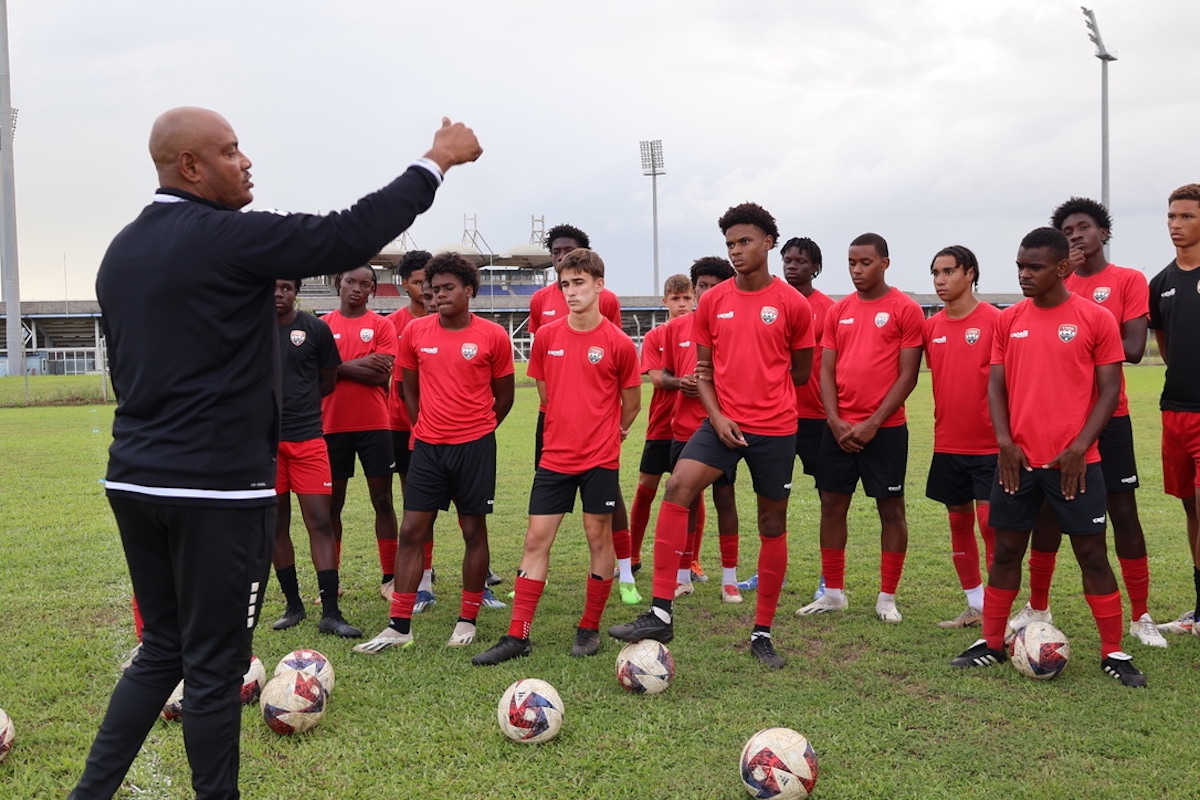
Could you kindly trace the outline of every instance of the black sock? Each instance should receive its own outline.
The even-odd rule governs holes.
[[[289,608],[296,607],[302,607],[302,603],[299,590],[296,566],[293,564],[292,566],[275,569],[276,576],[286,600]]]
[[[411,631],[411,618],[390,617],[389,627],[401,634],[409,634]]]
[[[383,573],[382,575],[381,584],[385,584],[394,579],[394,573]]]
[[[470,619],[460,616],[456,622],[463,622],[468,623],[473,625],[477,624],[477,619]]]
[[[652,598],[652,607],[657,608],[665,612],[670,616],[672,612],[672,600],[662,599],[654,597],[656,598]]]
[[[752,638],[754,638],[756,634],[765,634],[769,637],[771,634],[771,626],[763,625],[754,625],[752,629]]]
[[[1196,608],[1194,614],[1195,617],[1200,617],[1200,568],[1194,567],[1194,579],[1197,601]]]
[[[337,569],[317,571],[317,578],[322,604],[322,617],[341,617],[338,600],[339,580],[339,573]]]

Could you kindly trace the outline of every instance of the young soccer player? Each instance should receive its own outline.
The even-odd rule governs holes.
[[[983,637],[950,663],[962,667],[982,667],[1005,661],[1004,626],[1020,587],[1022,560],[1041,507],[1048,501],[1062,531],[1068,534],[1082,573],[1084,594],[1100,632],[1101,670],[1130,687],[1146,686],[1146,678],[1119,648],[1122,631],[1120,595],[1108,559],[1104,535],[1106,492],[1096,441],[1118,403],[1123,348],[1115,317],[1067,289],[1065,280],[1071,269],[1068,238],[1055,228],[1039,228],[1024,236],[1017,254],[1018,277],[1025,300],[1002,311],[995,324],[989,383],[989,405],[999,447],[997,478],[990,497],[990,521],[995,531],[995,553],[984,598]]]
[[[648,416],[646,438],[641,458],[637,488],[630,514],[631,556],[630,580],[640,565],[642,545],[651,507],[663,474],[670,471],[671,423],[677,390],[669,389],[663,384],[662,361],[666,323],[651,329],[643,338],[641,353],[641,371],[652,379],[653,391]],[[668,322],[691,312],[694,308],[695,298],[691,280],[685,274],[671,275],[664,284],[663,303],[668,312]],[[642,602],[642,598],[632,580],[626,582],[622,575],[619,587],[622,602],[632,605]]]
[[[530,494],[528,527],[517,577],[510,629],[497,644],[472,658],[473,665],[493,665],[531,653],[530,628],[547,579],[550,550],[565,514],[573,511],[576,492],[582,497],[584,529],[590,552],[590,573],[587,583],[584,610],[570,654],[577,657],[595,655],[600,648],[599,623],[612,586],[613,545],[612,518],[618,499],[619,452],[640,407],[641,382],[636,349],[626,334],[600,314],[599,298],[604,286],[604,263],[596,253],[582,248],[570,252],[559,264],[560,283],[570,313],[566,318],[541,328],[533,347],[527,374],[535,379],[546,411],[544,445]]]
[[[651,638],[667,644],[674,636],[672,608],[676,587],[676,568],[687,538],[689,509],[701,491],[724,474],[730,478],[739,459],[746,458],[758,500],[758,520],[761,545],[758,564],[760,579],[750,650],[762,664],[776,669],[787,664],[772,645],[771,628],[787,563],[786,513],[793,469],[796,428],[794,388],[808,380],[813,345],[812,316],[807,300],[769,272],[768,255],[779,239],[775,219],[759,204],[745,203],[728,209],[718,222],[736,278],[718,285],[701,295],[694,331],[698,367],[712,370],[707,379],[698,381],[698,393],[709,416],[684,447],[665,491],[656,526],[652,608],[632,622],[609,628],[610,636],[628,642]]]
[[[274,297],[280,342],[279,346],[283,383],[280,439],[276,463],[277,511],[273,559],[276,575],[288,605],[282,617],[271,626],[276,630],[286,630],[307,617],[299,589],[293,544],[290,537],[291,494],[294,490],[309,537],[311,557],[316,569],[322,613],[317,630],[347,638],[360,638],[362,631],[345,621],[338,605],[339,581],[337,546],[331,523],[332,480],[327,448],[322,433],[321,398],[334,390],[340,357],[328,324],[311,315],[299,312],[294,305],[301,283],[299,279],[276,279]]]
[[[393,446],[387,402],[388,386],[398,345],[394,328],[390,321],[366,307],[377,286],[371,266],[365,265],[334,276],[339,298],[339,308],[323,318],[333,333],[342,362],[338,369],[335,390],[323,399],[323,423],[333,479],[331,515],[334,534],[340,548],[343,536],[341,515],[356,456],[361,461],[375,515],[375,532],[382,575],[379,594],[389,600],[392,594],[397,528],[392,493]]]
[[[904,496],[909,437],[903,403],[915,386],[921,355],[923,313],[916,302],[884,281],[890,262],[887,243],[879,234],[864,233],[852,241],[849,248],[849,272],[856,291],[833,306],[825,316],[820,388],[828,423],[821,442],[819,456],[821,467],[816,479],[821,501],[820,541],[822,572],[827,586],[823,595],[797,611],[798,616],[844,610],[848,604],[844,593],[845,549],[848,536],[847,516],[853,494],[860,479],[867,496],[875,498],[881,525],[881,581],[875,609],[879,620],[897,624],[903,619],[894,601],[906,554],[908,537]]]
[[[1119,325],[1126,362],[1137,363],[1143,359],[1147,337],[1149,288],[1141,271],[1109,264],[1103,248],[1111,237],[1112,221],[1106,206],[1091,199],[1072,197],[1054,210],[1050,224],[1068,237],[1075,258],[1074,269],[1065,282],[1068,290],[1109,310]],[[1098,444],[1108,497],[1107,506],[1118,562],[1131,606],[1130,634],[1146,645],[1164,647],[1168,645],[1148,612],[1149,570],[1145,539],[1138,512],[1135,491],[1139,485],[1132,429],[1123,375],[1117,408],[1100,435]],[[1061,537],[1050,514],[1043,513],[1034,528],[1029,561],[1030,579],[1030,602],[1009,625],[1014,631],[1034,620],[1050,621],[1049,592]]]
[[[998,447],[988,408],[988,385],[993,329],[1000,312],[995,306],[979,300],[974,293],[979,281],[979,263],[973,251],[956,244],[938,251],[930,269],[936,294],[945,307],[924,322],[923,335],[925,357],[932,376],[934,407],[934,450],[927,479],[926,496],[946,506],[949,521],[952,562],[968,604],[956,618],[937,623],[942,628],[974,627],[981,624],[984,592],[980,568],[976,523],[985,548],[985,564],[991,565],[995,536],[988,522],[989,498],[995,478]]]
[[[1154,330],[1160,353],[1166,364],[1166,375],[1160,401],[1162,420],[1162,456],[1165,492],[1181,499],[1185,516],[1189,548],[1192,554],[1196,607],[1163,626],[1163,630],[1200,636],[1200,627],[1194,623],[1200,611],[1200,521],[1197,514],[1197,501],[1200,496],[1200,347],[1196,346],[1200,338],[1200,184],[1187,184],[1170,193],[1167,217],[1168,231],[1176,251],[1176,258],[1150,281],[1150,327]]]
[[[489,555],[486,515],[492,513],[496,479],[496,430],[512,408],[514,389],[512,345],[504,328],[470,313],[470,302],[480,286],[477,268],[455,253],[443,253],[429,260],[426,270],[438,315],[407,326],[397,359],[401,366],[405,400],[414,423],[412,456],[404,499],[404,510],[396,561],[396,591],[392,594],[389,626],[371,640],[353,648],[358,652],[374,654],[391,647],[406,647],[413,643],[411,624],[420,584],[426,543],[431,541],[437,515],[454,501],[465,544],[462,569],[463,585],[459,617],[448,645],[465,646],[473,641],[488,573]]]

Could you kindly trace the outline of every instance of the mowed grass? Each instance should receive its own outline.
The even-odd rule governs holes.
[[[736,798],[746,796],[738,777],[738,757],[745,739],[763,726],[790,726],[810,737],[820,759],[819,798],[1192,798],[1199,640],[1175,636],[1168,651],[1146,648],[1127,637],[1126,647],[1149,677],[1149,690],[1129,691],[1098,671],[1097,634],[1081,594],[1078,568],[1064,550],[1051,599],[1056,619],[1071,638],[1074,654],[1066,673],[1049,683],[1028,681],[1009,666],[960,672],[946,663],[975,639],[976,631],[943,631],[933,623],[955,616],[965,604],[950,561],[945,511],[922,495],[932,436],[928,375],[908,403],[912,438],[908,481],[910,550],[898,603],[906,618],[899,626],[881,624],[872,611],[878,584],[878,525],[872,503],[860,495],[852,508],[847,581],[850,609],[843,614],[801,620],[792,613],[810,598],[818,569],[816,496],[798,469],[790,514],[790,567],[775,628],[777,647],[791,661],[785,670],[766,672],[747,653],[754,594],[741,606],[722,604],[716,579],[677,603],[677,680],[663,696],[637,697],[622,691],[613,677],[617,645],[609,640],[596,658],[576,660],[566,656],[582,604],[587,557],[578,516],[567,517],[553,555],[550,582],[533,628],[534,655],[490,669],[474,668],[468,659],[505,632],[509,612],[482,610],[478,643],[464,651],[444,647],[457,615],[461,542],[452,518],[438,523],[438,604],[415,620],[416,647],[373,657],[350,653],[350,644],[315,632],[315,616],[287,633],[269,630],[283,603],[273,581],[254,648],[269,669],[294,647],[317,647],[333,660],[338,685],[322,725],[306,735],[288,739],[269,732],[253,706],[244,711],[241,776],[245,798]],[[112,408],[105,406],[0,410],[0,702],[17,724],[17,745],[0,769],[0,798],[64,797],[77,777],[123,658],[133,642],[127,573],[101,484]],[[1157,397],[1163,369],[1144,366],[1127,370],[1143,486],[1138,495],[1152,559],[1151,611],[1159,620],[1171,619],[1195,600],[1180,505],[1160,492]],[[501,480],[491,525],[493,564],[511,587],[525,526],[537,395],[526,384],[499,435]],[[377,594],[378,568],[364,483],[354,482],[347,512],[343,607],[347,617],[372,635],[386,624],[387,607]],[[559,738],[542,747],[512,744],[497,729],[494,706],[506,686],[520,677],[541,677],[559,688],[567,717]],[[158,722],[131,772],[123,798],[191,797],[180,725]],[[743,577],[753,572],[758,549],[750,487],[740,482]],[[641,443],[632,436],[625,449],[623,486],[627,500],[633,495]],[[295,529],[305,597],[316,593],[303,533]],[[702,559],[714,579],[720,572],[711,510]],[[642,609],[622,606],[613,593],[604,624],[626,621]],[[643,570],[639,583],[648,597],[649,575]]]

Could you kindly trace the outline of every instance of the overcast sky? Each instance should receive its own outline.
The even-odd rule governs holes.
[[[317,212],[341,208],[387,181],[427,148],[442,114],[473,126],[486,150],[480,162],[452,170],[432,209],[414,224],[410,236],[424,249],[462,240],[464,215],[476,215],[483,236],[496,252],[529,240],[531,215],[584,228],[609,267],[608,285],[623,295],[652,293],[651,181],[640,171],[639,139],[662,139],[667,173],[659,179],[660,276],[683,271],[699,256],[724,253],[716,219],[732,204],[753,199],[775,214],[784,237],[810,235],[826,253],[818,286],[835,295],[851,291],[844,259],[849,239],[871,229],[891,242],[890,283],[908,291],[930,292],[928,265],[938,248],[959,242],[977,251],[986,292],[1017,292],[1013,259],[1020,239],[1071,194],[1100,197],[1100,70],[1079,5],[1065,0],[965,0],[719,2],[712,0],[577,3],[546,1],[269,0],[180,3],[157,0],[10,0],[8,7],[13,104],[21,110],[14,145],[22,299],[92,298],[95,270],[108,242],[149,200],[156,184],[145,142],[155,115],[178,104],[210,106],[229,118],[254,166],[255,207]],[[1120,56],[1110,67],[1113,260],[1153,274],[1174,256],[1164,225],[1167,193],[1180,184],[1199,180],[1192,51],[1200,15],[1196,0],[1098,1],[1094,6],[1106,44]]]

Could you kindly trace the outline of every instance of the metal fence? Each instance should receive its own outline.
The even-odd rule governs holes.
[[[25,374],[10,375],[7,352],[0,349],[0,407],[102,403],[112,402],[114,398],[109,379],[104,347],[90,348],[45,348],[26,351],[25,356]]]

